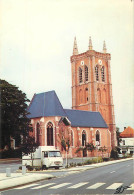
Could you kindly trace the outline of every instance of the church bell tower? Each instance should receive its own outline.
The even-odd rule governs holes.
[[[71,57],[72,79],[72,109],[81,110],[93,111],[97,111],[101,113],[108,126],[111,133],[111,143],[113,147],[117,145],[116,132],[115,120],[112,90],[111,74],[110,65],[111,56],[108,52],[107,54],[106,44],[104,40],[103,46],[103,50],[102,52],[98,52],[94,50],[93,49],[91,37],[89,37],[89,46],[87,51],[79,54],[77,45],[76,36],[74,40],[73,54]]]

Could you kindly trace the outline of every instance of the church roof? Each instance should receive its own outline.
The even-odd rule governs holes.
[[[78,110],[65,109],[65,111],[69,120],[71,121],[71,126],[78,127],[93,127],[108,128],[108,127],[103,118],[99,112],[86,111]]]
[[[28,108],[28,112],[31,113],[27,116],[30,118],[35,118],[49,116],[66,116],[66,115],[62,106],[55,92],[56,91],[48,91],[50,92],[38,93],[40,94],[35,94]]]
[[[134,129],[129,126],[121,133],[120,132],[120,137],[125,138],[127,138],[134,137]]]
[[[99,112],[85,111],[80,110],[64,109],[63,108],[55,92],[56,91],[48,91],[50,92],[46,92],[37,94],[34,95],[32,100],[28,108],[29,115],[28,116],[30,119],[35,118],[51,116],[56,116],[67,117],[71,123],[71,126],[82,127],[93,127],[108,128],[103,118]]]

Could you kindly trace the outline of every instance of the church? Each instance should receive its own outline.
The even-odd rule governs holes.
[[[40,146],[52,147],[60,150],[64,158],[65,156],[65,151],[63,145],[61,141],[65,142],[69,141],[68,157],[95,156],[102,155],[98,148],[105,147],[106,149],[103,155],[108,157],[112,148],[117,145],[116,134],[116,128],[115,121],[113,100],[112,93],[112,88],[110,68],[110,63],[111,55],[107,51],[105,41],[103,47],[103,52],[98,52],[93,49],[91,37],[89,39],[89,47],[87,51],[83,53],[78,54],[78,48],[76,38],[74,40],[73,54],[70,59],[71,60],[72,78],[72,109],[64,109],[55,91],[50,91],[42,93],[36,94],[35,93],[33,97],[28,108],[29,115],[27,116],[31,119],[31,123],[33,127],[33,136],[35,137],[35,141],[39,143]],[[87,143],[91,143],[97,148],[93,151],[81,151],[77,152],[78,149],[84,147]]]

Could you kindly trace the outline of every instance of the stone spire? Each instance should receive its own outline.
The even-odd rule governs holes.
[[[91,37],[90,35],[89,40],[89,50],[93,50],[92,42]]]
[[[75,36],[74,41],[73,54],[74,55],[78,55],[78,50],[77,45],[76,38]]]
[[[103,53],[106,53],[107,52],[106,45],[105,41],[104,40],[103,47]]]

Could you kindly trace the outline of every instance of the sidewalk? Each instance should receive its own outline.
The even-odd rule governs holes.
[[[13,173],[12,172],[11,177],[6,177],[6,174],[5,173],[1,173],[0,176],[0,191],[6,189],[14,187],[21,185],[30,183],[41,180],[49,179],[54,177],[53,175],[47,174],[43,174],[27,173],[24,175],[21,174],[23,173]]]
[[[45,173],[46,171],[40,171],[38,172],[29,172],[24,175],[21,174],[23,173],[11,173],[11,177],[6,177],[6,173],[0,173],[0,191],[10,188],[15,187],[21,185],[28,184],[30,183],[48,179],[56,177],[54,175]],[[63,172],[70,174],[72,173],[70,172],[75,173],[91,169],[104,166],[111,164],[118,163],[125,161],[131,160],[134,159],[134,158],[126,158],[128,159],[116,160],[105,162],[95,164],[87,165],[76,167],[74,167],[66,169],[55,170],[55,172],[61,172],[60,176],[64,175]],[[47,170],[48,173],[49,172],[53,172],[53,170]]]
[[[23,161],[19,158],[9,158],[5,159],[0,159],[0,164],[2,163],[6,163],[4,164],[9,163],[17,163]]]

